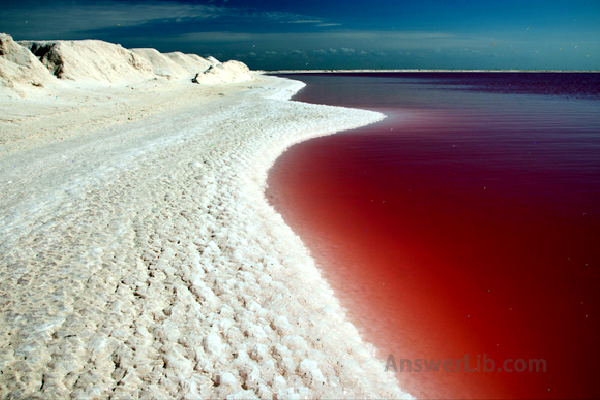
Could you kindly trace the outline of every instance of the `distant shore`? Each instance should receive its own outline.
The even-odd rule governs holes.
[[[403,73],[426,72],[442,73],[457,72],[469,72],[504,73],[508,72],[515,73],[599,73],[600,71],[570,71],[542,70],[539,71],[535,70],[436,70],[414,69],[408,70],[292,70],[270,71],[254,71],[263,74],[293,74],[316,73]]]

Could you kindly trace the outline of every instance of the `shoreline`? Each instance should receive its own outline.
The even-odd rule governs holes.
[[[385,373],[372,345],[362,341],[355,326],[348,323],[337,299],[303,244],[265,199],[266,172],[291,144],[372,123],[386,116],[375,112],[287,101],[305,85],[301,82],[255,74],[255,79],[241,83],[208,87],[218,93],[214,101],[193,104],[201,90],[196,86],[172,103],[176,105],[119,125],[100,121],[96,131],[54,142],[40,139],[35,147],[16,148],[0,156],[0,177],[5,191],[0,252],[1,309],[3,315],[0,362],[0,396],[102,398],[109,396],[209,398],[213,397],[308,398],[325,397],[412,398],[400,390],[393,373]]]

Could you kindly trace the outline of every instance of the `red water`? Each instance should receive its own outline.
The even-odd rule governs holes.
[[[600,273],[600,224],[598,209],[600,188],[599,119],[588,111],[593,102],[569,103],[568,99],[529,98],[523,103],[514,95],[463,92],[443,102],[434,89],[417,94],[417,81],[412,102],[403,97],[394,104],[390,97],[366,108],[382,111],[389,117],[382,122],[359,129],[299,144],[286,151],[277,161],[269,177],[267,197],[288,224],[302,238],[364,338],[377,346],[383,365],[392,354],[399,369],[401,359],[455,360],[470,356],[470,369],[476,369],[478,355],[495,361],[494,372],[465,372],[464,363],[438,372],[396,372],[401,386],[417,398],[590,398],[596,396],[595,363],[600,354],[598,314]],[[545,359],[547,372],[498,372],[506,359]],[[310,90],[302,100],[318,101]],[[478,105],[485,95],[491,102]]]

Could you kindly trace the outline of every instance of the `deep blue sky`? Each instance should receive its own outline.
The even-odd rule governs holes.
[[[0,31],[12,35],[15,40],[64,40],[97,39],[120,44],[126,48],[151,47],[163,52],[178,51],[203,55],[212,55],[221,60],[236,59],[243,61],[252,69],[274,70],[295,69],[511,69],[593,70],[600,69],[600,0],[524,0],[520,1],[494,0],[305,0],[301,2],[263,0],[149,1],[25,1],[0,0]]]

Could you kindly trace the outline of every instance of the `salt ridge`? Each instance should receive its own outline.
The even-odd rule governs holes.
[[[14,41],[10,35],[0,32],[0,88],[8,88],[22,97],[30,95],[27,90],[59,85],[65,81],[92,82],[131,84],[146,81],[150,79],[187,80],[199,84],[229,83],[251,80],[252,74],[244,63],[234,60],[227,61],[223,63],[212,57],[205,58],[192,54],[187,55],[180,52],[162,54],[154,49],[126,49],[119,45],[98,40],[58,41]]]

